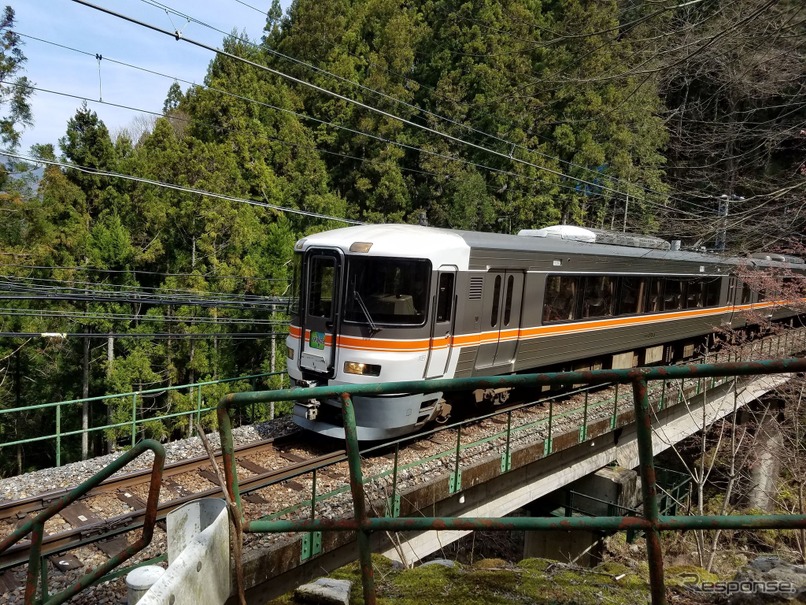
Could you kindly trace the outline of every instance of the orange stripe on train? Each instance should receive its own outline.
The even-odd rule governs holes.
[[[437,350],[449,347],[462,347],[539,338],[550,336],[575,334],[586,331],[611,329],[639,325],[648,325],[682,319],[702,318],[740,311],[756,309],[764,309],[776,306],[785,307],[785,301],[764,301],[766,302],[713,308],[686,310],[657,314],[600,319],[569,323],[554,324],[524,328],[516,328],[442,337],[431,339],[398,340],[369,338],[340,335],[338,339],[338,346],[346,349],[370,351],[397,352],[415,352],[426,351],[430,348]],[[301,327],[290,325],[289,334],[296,339],[301,336]],[[332,334],[325,334],[325,346],[332,346]],[[310,336],[310,330],[306,330],[306,341]]]

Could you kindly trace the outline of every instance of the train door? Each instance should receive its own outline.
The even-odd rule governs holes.
[[[336,250],[318,249],[310,249],[306,255],[304,305],[301,309],[302,325],[300,364],[300,368],[332,376],[335,363],[337,328],[339,320],[340,278],[343,264],[340,252]]]
[[[521,313],[524,276],[523,272],[491,271],[486,275],[482,316],[482,343],[479,348],[476,360],[476,369],[500,367],[509,365],[516,357]]]
[[[455,305],[455,296],[454,292],[456,268],[441,268],[437,276],[437,288],[430,332],[430,343],[428,361],[426,367],[425,378],[436,378],[444,375],[450,360],[451,350],[451,337],[453,333],[453,321]]]
[[[737,290],[737,277],[731,274],[728,279],[728,287],[726,304],[730,309],[725,320],[721,321],[723,326],[730,326],[734,320]]]

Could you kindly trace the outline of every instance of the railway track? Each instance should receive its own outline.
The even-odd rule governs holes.
[[[258,493],[267,487],[280,486],[294,493],[289,500],[303,501],[312,486],[299,478],[321,467],[345,463],[342,472],[324,469],[323,474],[331,480],[322,489],[332,490],[348,483],[345,451],[341,449],[318,454],[316,445],[297,440],[302,435],[294,434],[278,439],[271,439],[235,448],[239,470],[239,489],[246,507],[272,514],[285,507]],[[113,549],[102,546],[142,527],[150,467],[110,479],[92,490],[78,502],[63,510],[58,516],[71,527],[47,533],[43,539],[42,554],[48,556],[73,550],[83,546],[96,545],[109,556]],[[157,519],[163,521],[169,512],[188,502],[201,498],[219,496],[222,492],[207,456],[197,457],[168,465],[164,469]],[[57,490],[13,502],[0,503],[0,537],[14,530],[14,525],[35,515],[70,490]],[[400,451],[398,463],[404,466],[432,456],[438,451],[452,453],[456,443],[455,428],[427,434]],[[582,419],[580,404],[584,395],[580,393],[554,400],[555,432],[577,426]],[[550,412],[545,400],[539,405],[514,410],[514,427],[540,423]],[[0,570],[27,563],[30,543],[24,540],[0,555]],[[127,511],[101,519],[97,513],[99,505],[92,500],[99,498],[126,505]],[[367,475],[382,474],[390,464],[390,455],[381,451],[368,459]],[[479,423],[478,432],[501,431],[504,422],[495,417]],[[543,438],[546,426],[526,430],[517,440],[523,443]],[[606,400],[612,393],[601,389],[591,394],[591,408],[597,409],[597,400]],[[623,400],[618,406],[619,410],[632,408],[632,397],[623,391]],[[609,405],[586,420],[591,421],[598,415],[603,417],[614,413]],[[438,459],[438,466],[450,467],[453,455]],[[184,486],[181,477],[194,476],[195,488]],[[489,453],[502,445],[489,441],[483,450]],[[200,487],[199,477],[203,479],[207,487]],[[470,430],[463,430],[463,443]],[[222,465],[219,451],[216,460]]]
[[[51,532],[47,528],[42,545],[42,554],[46,556],[75,549],[79,547],[111,540],[142,527],[145,511],[145,500],[151,469],[147,468],[109,479],[89,492],[81,499],[63,510],[58,516],[69,528]],[[347,459],[343,449],[304,457],[290,452],[302,448],[289,436],[281,439],[271,439],[235,448],[239,468],[239,488],[246,498],[254,491],[289,480],[293,477],[324,465],[332,464]],[[221,488],[207,456],[200,456],[188,460],[167,465],[164,470],[157,519],[162,522],[168,513],[188,502],[199,498],[220,496]],[[19,524],[34,516],[71,490],[57,490],[16,501],[0,503],[0,524],[5,526],[0,535],[7,535]],[[27,563],[30,552],[30,542],[25,539],[0,555],[0,569]],[[99,510],[98,499],[108,503],[114,500],[128,511],[103,518]],[[279,468],[267,468],[260,463],[270,464],[278,459],[284,461]],[[193,489],[181,478],[193,475]],[[220,451],[216,459],[221,464]]]
[[[606,418],[632,407],[632,395],[622,390],[623,400],[612,404],[613,389],[579,394],[511,412],[509,421],[503,416],[484,420],[459,429],[451,428],[425,435],[391,455],[390,450],[375,452],[364,459],[364,477],[373,479],[364,485],[368,495],[388,495],[391,461],[398,463],[397,490],[451,471],[459,461],[456,454],[456,433],[461,429],[461,463],[480,456],[500,456],[507,438],[502,437],[503,427],[511,426],[515,433],[511,446],[515,448]],[[349,514],[349,492],[334,504],[320,502],[320,494],[344,492],[349,482],[345,451],[339,450],[323,451],[319,442],[301,440],[299,433],[236,448],[240,489],[247,518],[310,515],[312,503],[318,516]],[[150,468],[112,478],[91,491],[75,510],[59,515],[61,527],[47,528],[42,553],[55,561],[54,555],[87,547],[99,549],[109,557],[120,551],[120,538],[142,526]],[[219,495],[221,491],[207,456],[200,456],[165,467],[157,518],[162,521],[170,511],[194,499]],[[58,490],[12,502],[0,502],[0,536],[7,535],[17,524],[32,516],[69,490]],[[2,591],[2,572],[13,567],[17,576],[24,575],[30,544],[22,542],[0,556],[0,595]],[[551,408],[554,414],[554,426],[544,423]],[[582,398],[590,405],[589,415],[582,415]],[[103,503],[113,503],[126,509],[114,515],[115,507]],[[111,513],[102,518],[97,515],[99,508]],[[310,502],[312,487],[318,498]],[[155,549],[165,547],[157,538]],[[310,471],[325,466],[317,475]]]

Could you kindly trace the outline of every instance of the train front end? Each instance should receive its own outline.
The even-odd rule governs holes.
[[[404,225],[377,225],[346,228],[313,235],[298,241],[295,247],[297,272],[295,299],[297,304],[287,339],[287,369],[293,384],[303,387],[347,385],[440,378],[450,376],[452,317],[444,317],[447,298],[453,308],[455,277],[462,261],[468,257],[463,240],[447,231]],[[449,408],[438,393],[353,397],[358,438],[365,441],[384,440],[414,432],[430,421],[446,415]],[[305,429],[336,438],[344,438],[341,403],[337,397],[296,402],[293,413],[294,422]]]

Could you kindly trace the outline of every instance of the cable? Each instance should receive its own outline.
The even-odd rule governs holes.
[[[522,180],[543,183],[541,179],[524,175],[478,163],[458,157],[428,150],[416,146],[403,143],[364,131],[357,130],[297,112],[269,104],[213,87],[203,86],[203,88],[238,99],[260,105],[278,111],[358,135],[364,136],[405,149],[451,161]],[[36,87],[33,89],[52,94],[62,95],[95,103],[107,104],[156,116],[163,117],[162,113],[109,103],[81,96]],[[107,58],[108,61],[127,67],[196,86],[193,82],[116,60]],[[25,34],[20,35],[47,44],[52,44],[88,56],[94,56],[93,53],[70,47]],[[372,164],[374,160],[349,155],[313,147],[317,150],[327,154]],[[666,211],[685,212],[646,200],[641,200],[646,204]],[[579,188],[558,181],[554,186],[576,192]],[[436,176],[444,176],[434,173],[401,167],[401,170]],[[297,147],[297,144],[289,143],[275,137],[267,137],[285,145]],[[593,188],[608,189],[607,187],[593,184]],[[713,209],[703,208],[706,212],[711,213]],[[487,188],[492,191],[493,186],[488,183]],[[647,191],[646,187],[635,185]],[[552,157],[559,162],[564,161]],[[567,177],[573,181],[575,177]],[[612,181],[613,177],[608,176]]]
[[[53,270],[78,271],[132,275],[152,275],[164,277],[212,277],[216,279],[229,280],[247,280],[257,282],[277,282],[288,283],[288,280],[283,278],[265,278],[248,276],[228,275],[218,275],[210,272],[204,273],[179,273],[161,272],[136,269],[110,269],[88,266],[29,265],[0,262],[0,267],[37,270]],[[17,256],[15,253],[0,251],[0,255]]]
[[[181,186],[145,178],[86,167],[68,163],[25,156],[4,149],[3,154],[18,159],[34,163],[39,163],[77,170],[89,174],[123,179],[193,194],[245,204],[268,209],[311,217],[357,225],[364,224],[359,221],[291,208],[283,207],[254,200],[215,193],[199,189]]]
[[[529,162],[511,155],[503,153],[420,124],[375,107],[270,67],[252,61],[187,37],[181,36],[179,40],[257,68],[319,92],[396,121],[420,129],[448,140],[468,146],[480,151],[487,153],[561,177],[586,185],[622,196],[627,194],[618,190],[569,175],[557,170]],[[71,0],[77,3],[162,34],[176,38],[175,33],[106,8],[98,6],[84,0]]]
[[[197,340],[215,338],[219,338],[223,340],[262,340],[268,337],[287,336],[287,332],[213,333],[125,333],[105,332],[101,333],[75,332],[58,333],[46,332],[9,332],[0,332],[0,338],[47,338],[55,341],[72,338],[88,338],[105,339],[109,338],[122,339],[138,339],[147,338],[157,340]]]
[[[597,171],[525,146],[461,123],[445,116],[435,113],[349,79],[330,72],[307,62],[285,54],[266,46],[260,46],[242,38],[224,32],[208,24],[183,13],[179,12],[164,4],[153,0],[141,0],[141,1],[166,11],[171,11],[175,14],[228,37],[232,37],[240,42],[263,50],[288,61],[298,64],[358,88],[407,107],[418,112],[463,128],[469,131],[504,143],[509,150],[517,149],[563,164],[580,169],[595,175],[600,176]],[[649,193],[665,196],[666,195],[639,184],[630,184]],[[622,183],[622,179],[612,176],[608,177],[615,182]],[[410,122],[410,125],[432,130],[425,126]],[[704,0],[693,0],[685,4],[692,4]],[[467,145],[476,145],[468,141],[462,141]],[[507,156],[512,160],[512,152]],[[503,156],[507,155],[490,150]],[[266,66],[254,65],[270,69]],[[624,195],[629,195],[623,192],[618,192]],[[567,178],[579,180],[574,177]],[[407,77],[408,81],[414,81]],[[402,121],[406,120],[395,117]],[[284,76],[289,78],[293,76]]]

